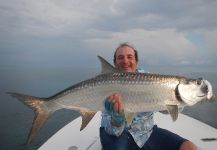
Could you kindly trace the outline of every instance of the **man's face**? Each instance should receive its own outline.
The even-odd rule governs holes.
[[[116,60],[115,64],[116,68],[117,68],[122,71],[127,72],[134,72],[136,71],[138,62],[136,61],[135,57],[135,53],[133,49],[129,47],[125,46],[123,47],[118,49],[116,53],[116,58],[115,58]]]

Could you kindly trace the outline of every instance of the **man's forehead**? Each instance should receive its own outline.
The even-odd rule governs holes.
[[[116,53],[117,57],[119,55],[133,55],[134,57],[135,53],[134,50],[130,47],[125,46],[120,48],[119,48]]]

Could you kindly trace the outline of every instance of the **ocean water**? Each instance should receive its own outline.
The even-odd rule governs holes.
[[[7,95],[6,92],[15,92],[42,97],[47,97],[52,95],[78,82],[83,80],[94,76],[99,72],[99,68],[89,68],[85,70],[78,69],[70,70],[67,68],[34,68],[26,68],[20,69],[20,68],[11,70],[10,68],[0,68],[0,98],[1,102],[0,109],[0,149],[9,150],[24,150],[22,149],[34,150],[41,146],[45,141],[65,125],[79,116],[79,113],[69,110],[59,110],[50,118],[42,129],[32,143],[27,146],[25,143],[27,139],[28,135],[34,116],[34,112],[23,104],[17,100]],[[182,68],[176,68],[154,67],[156,68],[146,69],[153,72],[164,74],[173,74],[182,75],[186,76],[190,78],[197,78],[202,77],[208,80],[212,83],[215,94],[217,87],[217,72],[212,68],[192,68],[188,67]],[[198,104],[192,107],[186,107],[183,112],[183,113],[193,117],[214,127],[217,128],[217,102],[208,103]]]

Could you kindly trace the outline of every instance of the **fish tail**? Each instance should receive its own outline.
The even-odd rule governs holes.
[[[17,93],[7,92],[7,93],[13,97],[14,97],[21,101],[21,102],[29,107],[34,110],[35,114],[35,115],[31,130],[28,136],[27,144],[31,143],[31,142],[34,138],[45,123],[48,119],[49,117],[53,112],[54,111],[50,111],[47,106],[47,100],[44,98],[40,98]]]

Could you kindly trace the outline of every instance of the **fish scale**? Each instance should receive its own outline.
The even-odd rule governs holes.
[[[91,79],[81,82],[81,83],[71,87],[68,90],[61,93],[56,96],[57,97],[53,96],[54,99],[59,102],[62,106],[69,105],[69,104],[78,107],[84,107],[89,109],[92,111],[103,110],[103,104],[104,99],[113,93],[119,93],[124,97],[125,107],[126,110],[134,111],[141,111],[145,110],[149,111],[153,111],[152,109],[155,105],[155,111],[156,108],[160,109],[164,108],[164,101],[167,100],[177,101],[177,105],[179,102],[174,95],[176,86],[179,84],[179,80],[184,77],[175,77],[152,74],[132,73],[111,73],[109,74],[103,74]],[[87,100],[95,105],[87,104]],[[144,105],[134,105],[139,103]],[[73,104],[72,99],[76,100]],[[128,106],[128,103],[133,104]],[[66,91],[71,91],[69,93]]]

